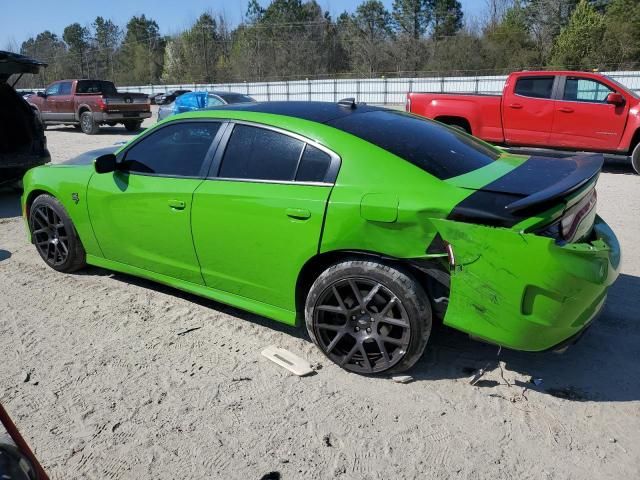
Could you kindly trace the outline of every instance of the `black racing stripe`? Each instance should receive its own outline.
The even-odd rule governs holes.
[[[602,165],[602,155],[578,155],[570,158],[531,157],[519,166],[500,178],[476,191],[461,202],[453,209],[448,218],[452,220],[493,226],[510,227],[535,214],[543,211],[562,201],[562,197],[582,188],[596,176]],[[511,204],[528,196],[526,208],[519,209],[507,208]]]
[[[473,223],[492,226],[503,227],[511,227],[527,217],[510,213],[506,210],[506,206],[522,197],[509,194],[504,194],[490,191],[478,190],[466,198],[455,207],[449,215],[447,219],[468,223]]]

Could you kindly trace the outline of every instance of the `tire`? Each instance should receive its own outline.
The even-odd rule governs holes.
[[[72,221],[60,201],[54,197],[47,194],[41,194],[34,200],[30,207],[29,226],[33,242],[38,252],[47,265],[58,271],[68,273],[76,271],[86,266],[86,253]]]
[[[130,132],[136,132],[140,130],[142,122],[140,121],[128,121],[124,122],[125,129]]]
[[[635,173],[640,175],[640,142],[634,149],[631,156],[631,164]]]
[[[83,133],[90,135],[96,134],[99,130],[99,124],[96,123],[94,118],[92,112],[86,111],[81,114],[80,119],[80,127]]]
[[[374,261],[351,260],[335,264],[324,271],[313,284],[306,299],[305,320],[307,330],[312,340],[329,359],[348,371],[364,374],[374,374],[400,372],[409,369],[420,359],[428,342],[432,325],[432,313],[429,298],[419,283],[408,273],[394,266]]]

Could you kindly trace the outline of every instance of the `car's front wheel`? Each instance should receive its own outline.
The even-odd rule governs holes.
[[[408,272],[390,265],[373,261],[352,260],[335,264],[323,272],[313,284],[308,295],[305,308],[305,321],[310,337],[328,358],[346,370],[366,374],[403,371],[414,365],[423,354],[431,331],[432,315],[429,299],[423,288]]]
[[[55,270],[68,273],[78,270],[86,265],[86,254],[74,225],[63,206],[56,198],[47,194],[42,194],[35,199],[30,207],[29,224],[33,242],[45,263]]]

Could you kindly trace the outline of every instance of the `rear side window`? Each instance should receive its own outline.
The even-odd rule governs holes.
[[[323,151],[311,145],[307,144],[305,147],[296,176],[296,181],[305,182],[323,182],[331,164],[331,157]]]
[[[350,115],[328,122],[329,125],[357,136],[415,165],[440,179],[445,179],[461,175],[486,166],[498,158],[500,154],[497,149],[470,136],[435,122],[402,112],[387,110],[376,110],[363,113]]]
[[[545,77],[537,76],[535,77],[521,77],[516,81],[515,90],[515,94],[523,96],[536,98],[549,99],[552,97],[552,93],[554,81],[554,76]]]
[[[301,140],[271,130],[244,125],[236,124],[227,145],[222,162],[219,177],[226,178],[283,181],[293,181],[304,144]]]
[[[101,94],[105,95],[116,94],[117,91],[113,83],[107,81],[93,80],[79,80],[76,87],[76,92],[79,94]]]
[[[183,176],[192,177],[199,176],[207,153],[220,127],[220,122],[180,122],[163,127],[143,138],[126,152],[124,159],[119,169],[127,172],[170,176]]]

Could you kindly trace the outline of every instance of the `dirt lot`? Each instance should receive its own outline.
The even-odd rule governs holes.
[[[59,274],[45,266],[25,237],[16,194],[0,193],[0,398],[53,478],[129,479],[220,478],[257,479],[271,471],[280,472],[283,479],[446,479],[640,479],[640,209],[640,176],[631,175],[629,167],[608,166],[599,183],[599,211],[618,233],[624,251],[623,273],[612,289],[604,314],[578,345],[563,355],[502,352],[444,328],[434,334],[425,356],[411,372],[416,381],[399,385],[386,378],[366,378],[346,373],[325,360],[302,331],[139,279],[94,268],[72,275]],[[47,133],[54,163],[84,151],[131,138],[121,127],[114,127],[90,137],[68,128],[51,128]],[[281,346],[323,366],[314,376],[299,379],[261,357],[260,351],[270,343]],[[487,366],[487,374],[473,387],[468,382],[474,370]],[[530,383],[531,377],[543,379],[541,386]]]

